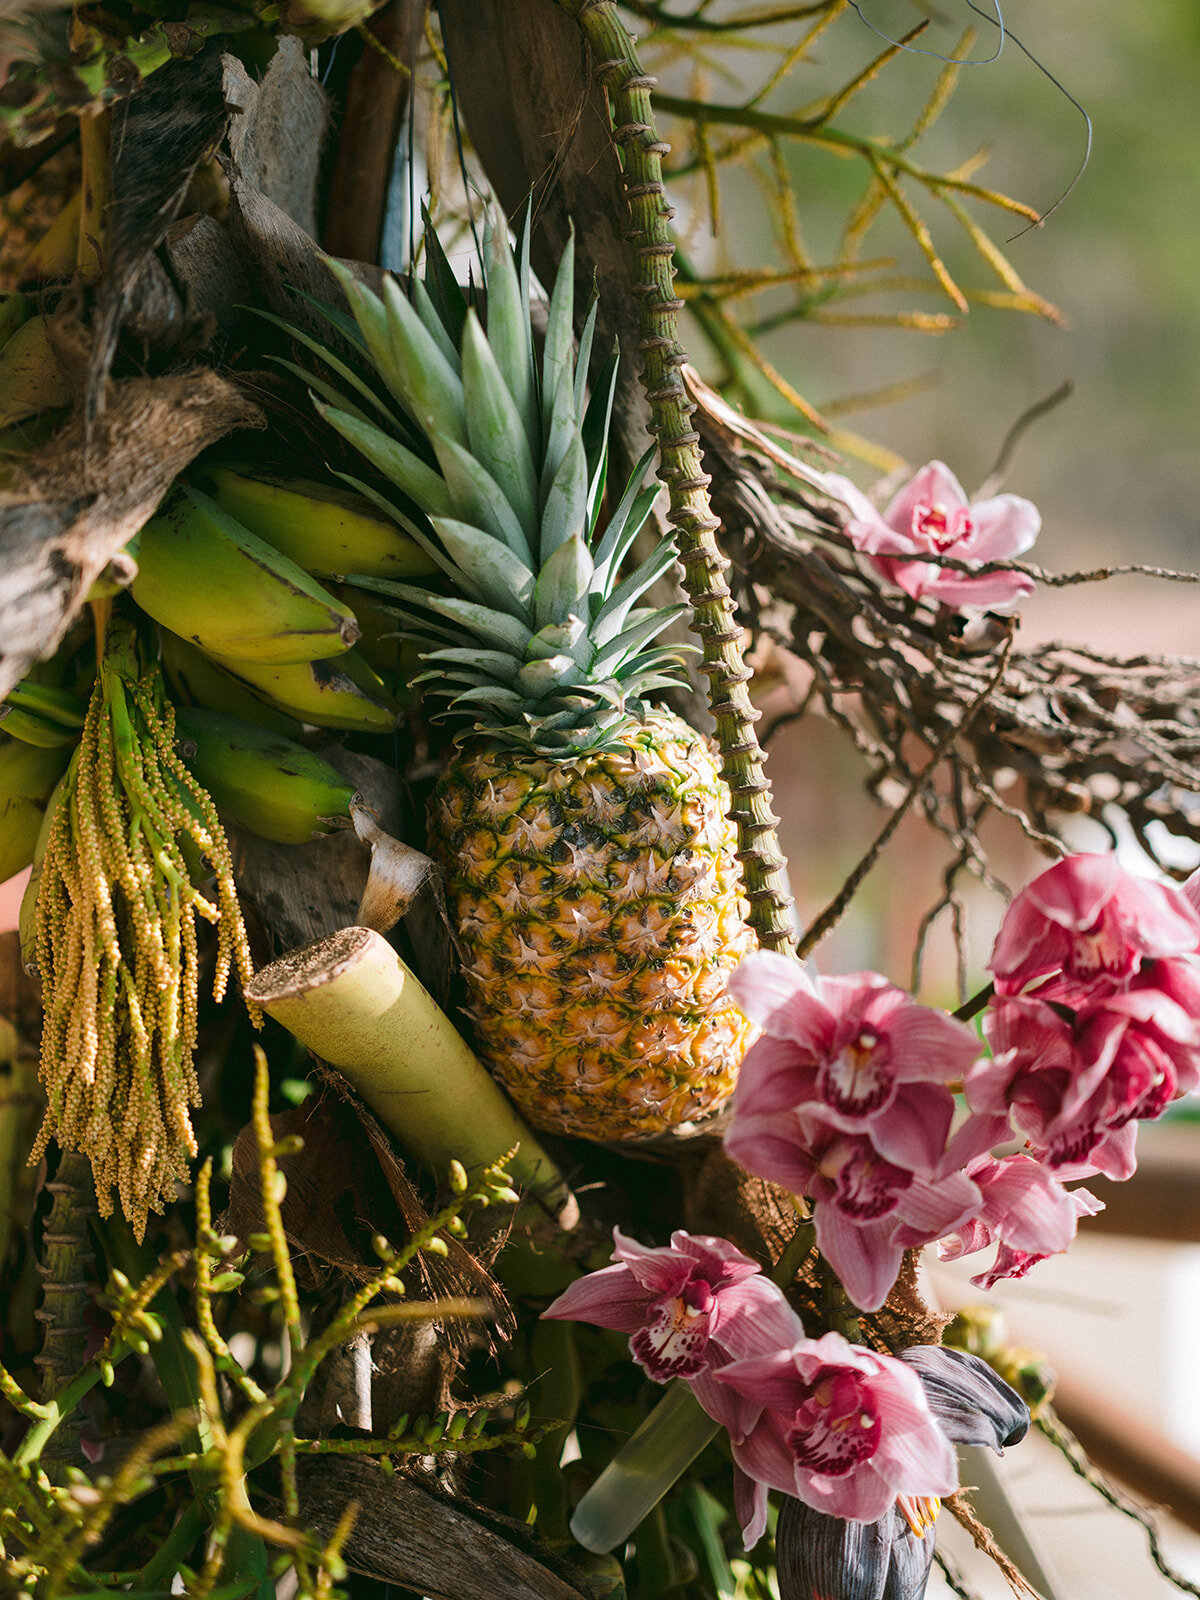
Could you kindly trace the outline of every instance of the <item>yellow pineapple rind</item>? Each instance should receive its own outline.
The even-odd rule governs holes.
[[[590,1139],[639,1139],[712,1114],[729,1098],[754,1029],[725,995],[727,975],[756,942],[747,922],[728,793],[708,744],[681,720],[664,711],[630,727],[623,748],[562,761],[479,745],[466,748],[444,773],[431,802],[431,838],[447,874],[449,902],[459,930],[478,1052],[535,1127]]]

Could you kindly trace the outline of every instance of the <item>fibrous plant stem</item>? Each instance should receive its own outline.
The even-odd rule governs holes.
[[[88,1331],[86,1317],[95,1271],[95,1255],[89,1239],[88,1220],[95,1210],[95,1194],[90,1163],[85,1155],[69,1151],[62,1156],[56,1174],[45,1186],[53,1197],[42,1238],[42,1257],[38,1267],[43,1280],[43,1304],[35,1314],[45,1327],[42,1350],[34,1360],[41,1371],[43,1399],[48,1399],[67,1379],[83,1368]],[[79,1439],[83,1419],[74,1412],[57,1431],[43,1455],[71,1464],[82,1461]]]
[[[754,730],[760,714],[752,704],[732,595],[724,576],[729,566],[714,538],[720,522],[711,511],[699,443],[681,370],[688,358],[678,338],[678,318],[683,302],[674,295],[674,244],[669,225],[673,212],[665,197],[661,161],[670,148],[657,135],[649,95],[656,81],[643,72],[633,40],[619,19],[615,0],[559,0],[585,32],[595,58],[594,75],[608,93],[614,140],[621,158],[637,271],[633,291],[639,303],[643,381],[660,450],[659,476],[670,493],[669,523],[674,527],[685,588],[704,650],[700,669],[708,678],[710,703],[736,824],[751,921],[762,946],[790,950],[793,941],[785,861],[779,849],[763,752]]]

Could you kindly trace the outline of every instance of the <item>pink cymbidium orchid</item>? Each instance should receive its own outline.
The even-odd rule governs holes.
[[[1200,914],[1182,891],[1128,874],[1109,853],[1073,855],[1051,866],[1016,896],[1003,919],[990,966],[999,995],[1015,994],[1041,979],[1038,997],[1075,1005],[1126,985],[1147,959],[1189,955],[1200,949]]]
[[[761,951],[746,957],[729,977],[729,992],[742,1011],[765,1030],[743,1060],[734,1101],[734,1116],[753,1117],[787,1111],[812,1109],[831,1125],[849,1133],[870,1132],[879,1151],[890,1160],[914,1166],[935,1164],[942,1151],[935,1132],[946,1097],[941,1085],[962,1078],[980,1052],[973,1030],[942,1012],[922,1005],[877,973],[862,973],[810,980],[797,963],[775,952]]]
[[[1046,1168],[1030,1157],[1019,1153],[998,1160],[984,1153],[968,1163],[965,1172],[981,1192],[981,1205],[977,1214],[938,1241],[938,1255],[941,1260],[955,1260],[997,1244],[998,1250],[991,1269],[970,1279],[975,1286],[988,1290],[1002,1278],[1023,1276],[1033,1264],[1049,1255],[1064,1252],[1075,1236],[1078,1216],[1095,1214],[1103,1206],[1084,1190],[1068,1192]],[[915,1248],[933,1241],[909,1228],[898,1229],[895,1242]]]
[[[656,1383],[685,1378],[707,1413],[738,1438],[753,1419],[753,1409],[732,1390],[715,1385],[711,1374],[724,1363],[788,1346],[804,1335],[802,1324],[779,1289],[754,1262],[723,1238],[674,1232],[669,1247],[646,1247],[614,1230],[614,1264],[575,1281],[542,1315],[549,1318],[582,1321],[629,1334],[632,1357]]]
[[[1167,1103],[1200,1084],[1200,1021],[1173,996],[1194,1001],[1199,986],[1195,972],[1182,962],[1148,962],[1128,987],[1074,1011],[1032,995],[999,997],[983,1023],[994,1055],[975,1064],[964,1081],[968,1102],[976,1112],[999,1113],[1007,1109],[1038,1159],[1072,1177],[1096,1170],[1121,1181],[1135,1170],[1135,1121],[1158,1118]]]
[[[972,504],[955,475],[939,460],[926,465],[898,491],[882,513],[848,478],[822,474],[822,486],[844,502],[851,514],[845,529],[856,548],[867,554],[883,576],[915,598],[928,597],[954,608],[969,607],[1008,611],[1033,590],[1033,580],[1025,574],[1004,570],[977,574],[927,561],[904,560],[914,555],[941,556],[976,564],[1010,560],[1033,545],[1041,526],[1040,514],[1031,502],[1008,493]]]
[[[814,1341],[807,1339],[768,1355],[734,1362],[720,1369],[716,1379],[759,1408],[757,1420],[742,1441],[733,1440],[733,1457],[740,1474],[736,1497],[748,1549],[765,1527],[767,1489],[773,1488],[795,1496],[825,1515],[872,1523],[894,1506],[897,1496],[941,1497],[957,1487],[956,1459],[950,1441],[935,1421],[918,1374],[903,1362],[852,1344],[833,1331]]]
[[[726,1153],[748,1171],[778,1183],[812,1200],[817,1243],[856,1305],[865,1312],[882,1307],[899,1272],[904,1250],[892,1238],[901,1223],[934,1238],[949,1233],[977,1211],[980,1201],[979,1189],[960,1171],[939,1172],[954,1111],[950,1090],[938,1086],[929,1106],[929,1119],[919,1160],[904,1165],[879,1150],[874,1127],[871,1134],[848,1134],[821,1116],[799,1111],[734,1116],[725,1136]]]

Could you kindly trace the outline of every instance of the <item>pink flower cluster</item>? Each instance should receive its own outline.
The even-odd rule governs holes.
[[[940,565],[934,560],[904,560],[911,556],[948,557],[973,566],[1016,558],[1033,544],[1040,529],[1040,515],[1031,502],[1008,493],[972,504],[951,470],[938,460],[926,465],[898,491],[882,513],[848,478],[822,473],[821,485],[845,503],[851,514],[845,528],[856,547],[869,556],[880,574],[915,598],[929,597],[951,608],[974,607],[1007,612],[1035,587],[1027,575],[1008,569],[979,574]]]
[[[629,1334],[632,1357],[654,1381],[686,1380],[704,1409],[729,1432],[736,1472],[735,1498],[748,1549],[765,1529],[769,1487],[794,1496],[825,1515],[872,1523],[890,1513],[900,1495],[912,1500],[947,1495],[958,1485],[953,1440],[1001,1446],[1022,1436],[1029,1418],[1021,1400],[980,1362],[961,1353],[922,1346],[898,1358],[853,1345],[834,1332],[812,1340],[779,1288],[761,1274],[758,1265],[725,1239],[675,1232],[668,1247],[648,1248],[614,1230],[614,1264],[574,1282],[543,1314],[550,1318],[587,1321]]]
[[[730,993],[764,1032],[745,1057],[724,1146],[740,1166],[810,1199],[819,1245],[859,1307],[870,1312],[885,1303],[905,1250],[936,1242],[944,1260],[997,1246],[993,1267],[972,1280],[983,1288],[1026,1271],[1036,1260],[1067,1249],[1080,1218],[1101,1208],[1087,1190],[1066,1191],[1063,1183],[1099,1172],[1121,1179],[1133,1172],[1136,1121],[1158,1116],[1167,1103],[1200,1084],[1200,918],[1190,899],[1200,885],[1179,891],[1130,876],[1109,855],[1077,855],[1057,863],[1017,896],[1003,921],[991,963],[996,993],[983,1027],[992,1053],[984,1057],[972,1029],[918,1003],[874,973],[810,980],[797,964],[776,953],[758,952],[742,962],[730,979]],[[989,1152],[1015,1135],[1025,1140],[1025,1151],[995,1159]],[[953,1086],[961,1086],[969,1112],[957,1127]]]
[[[1013,901],[998,937],[991,963],[997,993],[984,1024],[992,1056],[975,1064],[963,1083],[969,1106],[981,1113],[1008,1112],[1035,1159],[1065,1179],[1100,1172],[1114,1179],[1129,1178],[1135,1167],[1136,1122],[1158,1117],[1168,1103],[1200,1085],[1200,972],[1194,958],[1200,947],[1200,919],[1185,892],[1133,877],[1120,869],[1113,855],[1077,855],[1052,866]]]

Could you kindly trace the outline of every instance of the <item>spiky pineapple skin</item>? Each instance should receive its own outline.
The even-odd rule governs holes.
[[[729,1097],[754,1030],[725,994],[727,975],[756,942],[746,917],[727,789],[707,742],[673,714],[657,713],[629,730],[619,751],[588,753],[562,763],[509,750],[469,747],[443,772],[430,803],[431,847],[446,870],[449,904],[458,930],[478,1052],[535,1127],[594,1140],[632,1140],[710,1115]]]

